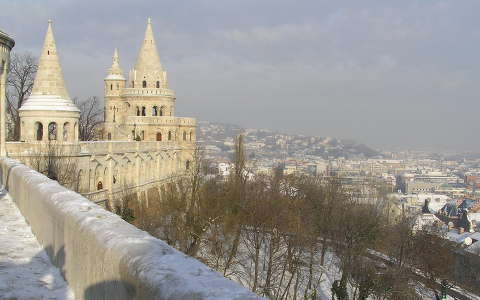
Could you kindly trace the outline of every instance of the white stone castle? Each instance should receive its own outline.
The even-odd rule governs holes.
[[[20,142],[5,143],[7,155],[32,165],[32,157],[38,157],[39,152],[45,154],[45,146],[55,145],[56,154],[74,159],[77,182],[75,189],[96,202],[108,201],[114,194],[127,189],[139,192],[154,187],[158,187],[181,176],[191,168],[195,146],[195,119],[175,117],[175,93],[168,88],[167,74],[160,61],[150,19],[148,19],[146,31],[135,66],[130,72],[128,82],[120,66],[118,52],[115,48],[112,65],[104,81],[105,93],[105,116],[102,141],[79,141],[79,123],[80,111],[71,99],[66,88],[52,28],[52,22],[48,21],[48,27],[32,92],[20,109],[21,135]]]

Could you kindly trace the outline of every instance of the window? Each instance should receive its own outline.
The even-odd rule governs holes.
[[[113,90],[113,84],[110,84],[110,90]]]
[[[143,129],[141,132],[141,140],[144,140],[145,136]]]
[[[152,112],[152,116],[157,116],[158,114],[158,107],[157,106],[153,106]]]
[[[158,81],[156,81],[156,88],[160,88],[160,82]]]
[[[161,116],[165,115],[164,114],[164,106],[161,106],[159,114]]]
[[[162,136],[161,132],[158,132],[156,135],[156,140],[158,141],[162,141]]]
[[[132,130],[132,140],[135,140],[135,132],[136,131]]]
[[[146,108],[144,107],[142,107],[142,116],[146,116]]]
[[[185,142],[187,138],[187,134],[184,130],[183,135],[183,139]]]
[[[64,141],[68,141],[69,136],[70,126],[69,122],[65,122],[63,126],[63,139]]]
[[[172,135],[170,130],[168,133],[168,139],[169,141],[172,140]]]
[[[188,159],[186,162],[185,168],[186,166],[186,170],[189,170],[190,168],[190,162]]]
[[[35,125],[35,138],[37,141],[41,141],[43,138],[43,124],[39,122],[36,122]]]
[[[190,131],[189,136],[189,140],[192,141],[192,131]]]
[[[103,185],[101,181],[100,180],[97,184],[97,190],[102,190],[103,189]]]
[[[50,122],[48,126],[49,140],[57,140],[57,124],[54,122]]]
[[[106,136],[108,136],[107,139],[110,140],[111,140],[111,133],[107,133],[109,134]]]
[[[140,116],[140,110],[138,106],[136,108],[136,115],[139,116]]]
[[[48,49],[47,54],[48,55],[50,55],[50,51]]]
[[[142,87],[145,88],[147,87],[147,82],[145,81],[142,82]]]

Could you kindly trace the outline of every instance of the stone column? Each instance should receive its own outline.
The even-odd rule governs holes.
[[[6,154],[6,89],[6,85],[7,69],[8,63],[5,59],[5,61],[0,61],[0,68],[1,66],[0,73],[0,139],[1,137],[0,144],[0,156],[5,158]],[[0,45],[0,51],[3,51],[3,46]]]

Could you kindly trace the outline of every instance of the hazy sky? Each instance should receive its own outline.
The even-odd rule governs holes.
[[[126,74],[133,65],[143,37],[147,17],[151,17],[162,62],[168,71],[170,86],[177,92],[177,115],[195,117],[199,120],[227,122],[247,127],[268,128],[311,135],[351,138],[375,146],[394,146],[402,148],[420,148],[480,151],[480,0],[446,1],[422,0],[333,1],[313,0],[174,0],[136,1],[104,0],[91,1],[43,0],[0,0],[0,28],[15,37],[16,43],[15,51],[39,54],[49,18],[53,19],[58,49],[70,95],[79,97],[102,96],[103,81],[115,47],[119,48],[121,64]]]

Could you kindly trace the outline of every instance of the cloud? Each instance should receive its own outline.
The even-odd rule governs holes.
[[[14,35],[17,41],[16,51],[30,51],[39,54],[48,17],[53,18],[58,45],[70,94],[79,96],[102,95],[103,79],[110,64],[113,48],[119,47],[122,67],[127,72],[134,63],[143,35],[146,17],[152,17],[157,41],[163,63],[169,71],[170,84],[177,91],[177,113],[202,119],[233,122],[248,127],[266,127],[316,135],[345,137],[380,146],[468,150],[479,149],[480,140],[470,138],[476,135],[476,113],[480,108],[478,93],[480,34],[477,29],[480,22],[476,16],[480,3],[472,0],[460,1],[385,1],[261,0],[112,1],[24,1],[3,2],[0,14],[0,28]]]

